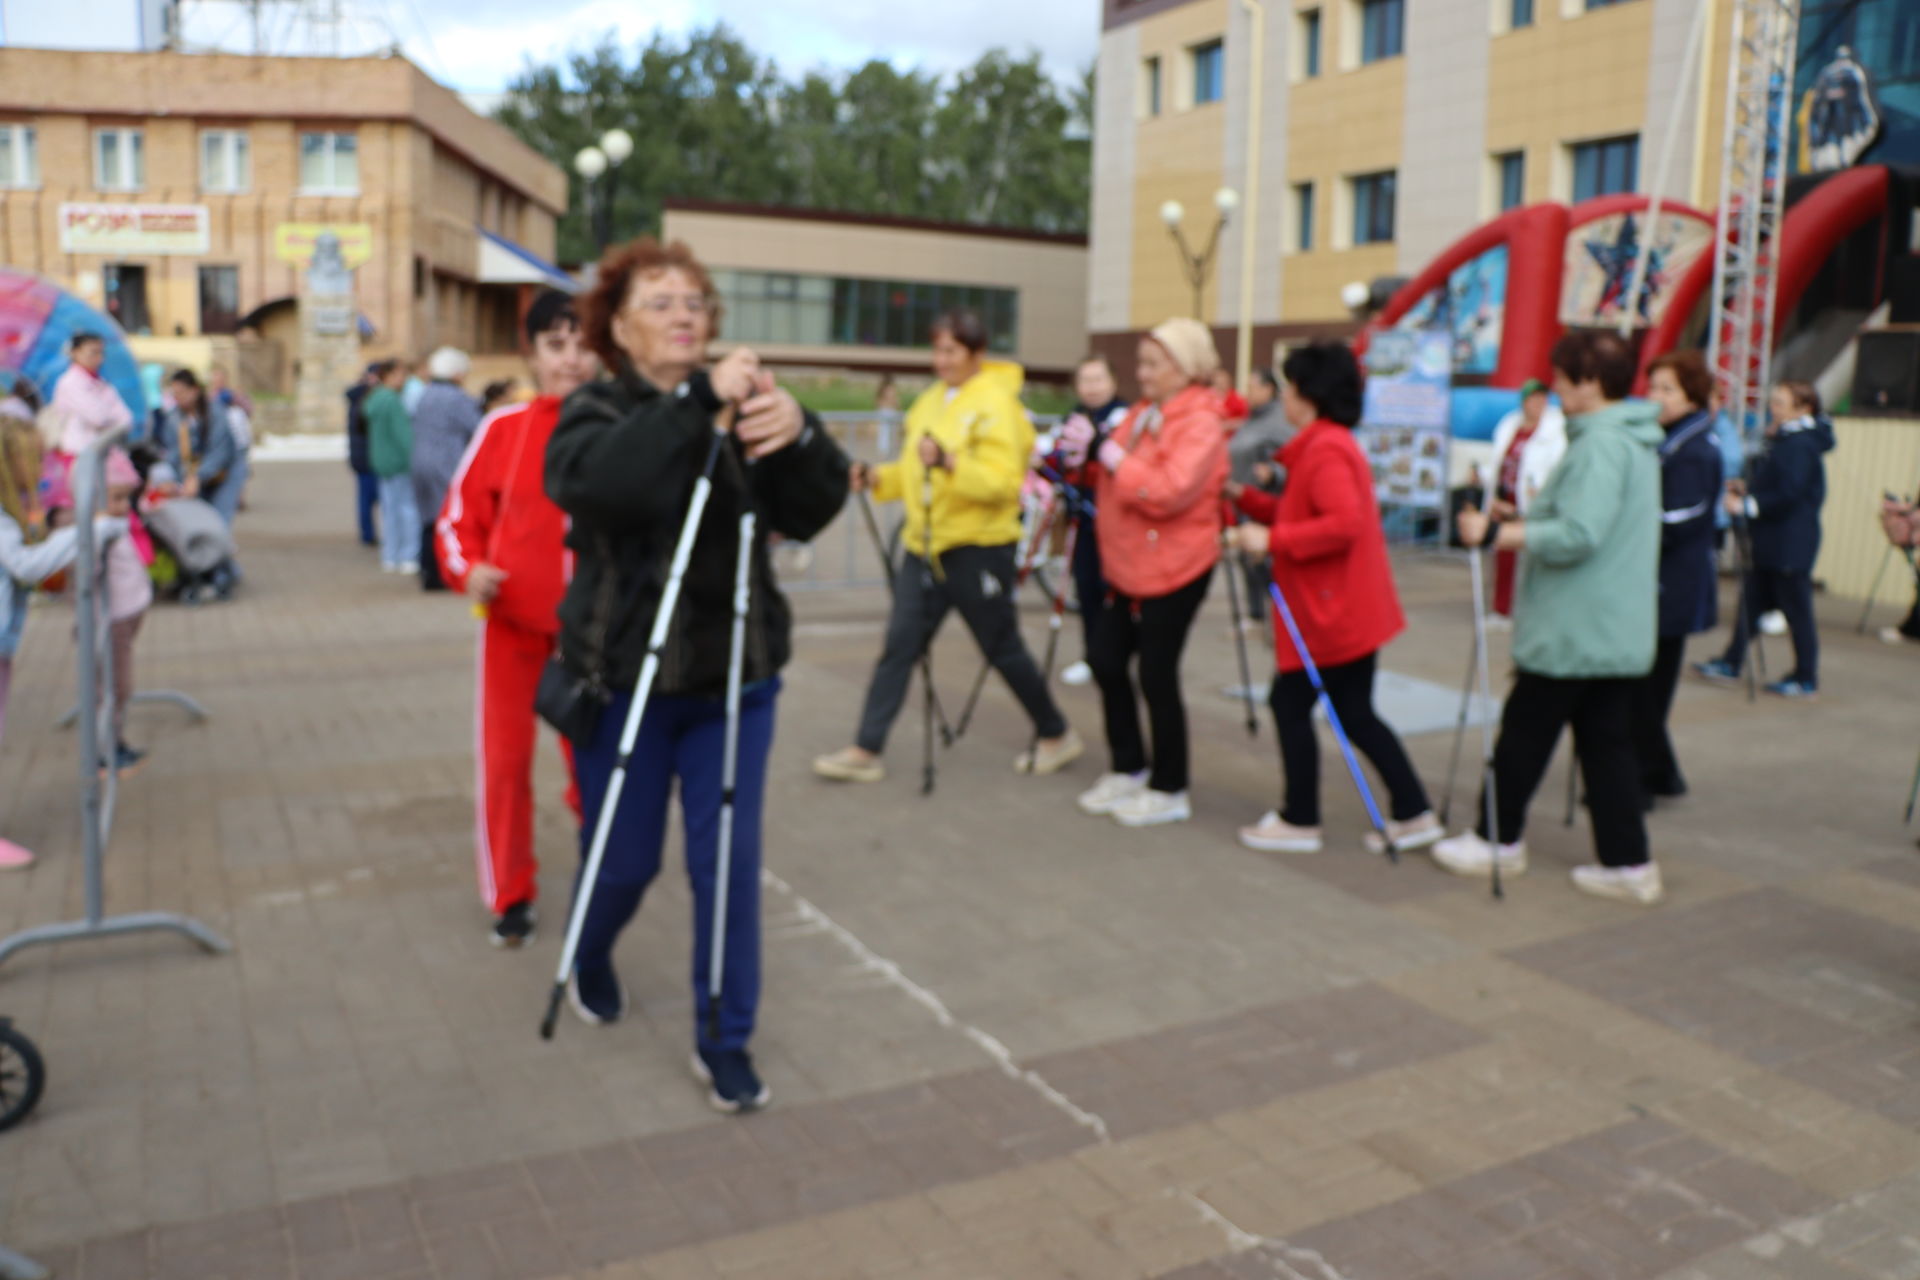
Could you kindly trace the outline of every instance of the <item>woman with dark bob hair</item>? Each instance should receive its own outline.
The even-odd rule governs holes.
[[[739,346],[708,369],[707,346],[717,335],[721,311],[709,275],[684,244],[643,239],[608,250],[581,308],[584,335],[612,377],[582,386],[566,400],[546,453],[546,491],[571,519],[566,542],[576,561],[560,612],[560,656],[574,677],[599,681],[611,696],[592,731],[573,743],[582,811],[583,858],[615,765],[619,738],[696,480],[719,431],[731,433],[714,466],[712,496],[704,513],[582,930],[568,991],[573,1009],[589,1023],[612,1023],[626,1012],[626,995],[613,967],[613,947],[660,867],[669,795],[678,779],[694,912],[695,1070],[716,1109],[734,1113],[766,1105],[769,1095],[746,1052],[758,1004],[762,804],[781,669],[790,655],[791,614],[772,573],[765,540],[771,532],[802,541],[815,537],[836,515],[847,495],[849,462],[817,422],[764,372],[754,351]],[[726,690],[741,515],[757,512],[744,660],[723,978],[716,1036],[703,1020],[716,878]]]
[[[1255,523],[1239,525],[1232,535],[1247,554],[1272,556],[1272,581],[1283,592],[1335,710],[1354,747],[1375,765],[1392,799],[1387,834],[1401,851],[1431,845],[1444,834],[1401,742],[1373,710],[1372,693],[1379,649],[1404,628],[1368,461],[1351,433],[1361,414],[1363,384],[1357,360],[1344,344],[1315,344],[1292,351],[1283,364],[1282,410],[1297,432],[1277,456],[1289,479],[1278,497],[1251,486],[1228,485],[1229,494]],[[1318,744],[1311,716],[1318,698],[1292,641],[1276,616],[1274,628],[1278,674],[1269,695],[1283,758],[1284,804],[1239,833],[1241,842],[1254,850],[1309,854],[1322,849]],[[1366,843],[1380,853],[1379,835],[1369,835]]]

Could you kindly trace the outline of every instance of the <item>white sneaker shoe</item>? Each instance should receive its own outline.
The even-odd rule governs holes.
[[[1663,886],[1658,864],[1650,861],[1636,866],[1612,867],[1589,865],[1574,868],[1570,876],[1576,889],[1600,897],[1646,905],[1658,903],[1663,898]]]
[[[1465,876],[1483,876],[1490,873],[1495,857],[1495,846],[1474,832],[1469,831],[1457,836],[1441,840],[1431,846],[1433,860],[1448,871]],[[1528,869],[1524,842],[1499,845],[1498,856],[1501,873],[1515,875],[1522,874]]]
[[[1063,683],[1070,686],[1084,686],[1092,682],[1093,676],[1090,666],[1084,660],[1070,665],[1062,672],[1060,678]]]
[[[1432,810],[1405,821],[1387,820],[1386,825],[1387,833],[1396,852],[1408,852],[1425,848],[1438,842],[1445,836],[1445,832]],[[1371,853],[1384,855],[1388,846],[1378,832],[1370,831],[1363,836],[1363,846]]]
[[[1192,816],[1187,792],[1166,793],[1145,788],[1137,794],[1117,804],[1112,811],[1113,818],[1122,825],[1135,828],[1161,825],[1187,821]]]
[[[1513,629],[1513,622],[1510,617],[1489,612],[1484,621],[1485,629],[1491,633],[1510,633]]]
[[[1323,846],[1321,829],[1301,827],[1285,822],[1275,810],[1270,810],[1262,816],[1255,825],[1241,828],[1238,833],[1238,839],[1243,846],[1260,852],[1311,854],[1320,852]]]
[[[1783,613],[1777,610],[1773,610],[1762,614],[1759,620],[1759,630],[1764,634],[1770,636],[1778,636],[1786,634],[1789,628]]]
[[[1140,794],[1146,789],[1146,774],[1107,773],[1101,776],[1092,787],[1077,798],[1078,807],[1088,815],[1102,816],[1111,814],[1119,804]]]

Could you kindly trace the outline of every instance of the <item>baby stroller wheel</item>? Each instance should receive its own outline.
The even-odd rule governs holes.
[[[32,1041],[14,1028],[9,1020],[0,1018],[0,1131],[5,1131],[23,1120],[37,1104],[45,1084],[44,1062]]]

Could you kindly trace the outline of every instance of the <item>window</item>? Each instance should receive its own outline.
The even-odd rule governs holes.
[[[840,345],[927,347],[931,342],[931,325],[942,312],[963,306],[978,313],[987,327],[990,351],[1011,354],[1017,347],[1017,290],[856,278],[799,277],[797,286],[802,298],[822,298],[831,312],[827,336],[819,341]],[[730,311],[727,320],[728,335],[745,337]]]
[[[1294,250],[1300,252],[1310,251],[1313,247],[1314,237],[1314,202],[1315,186],[1311,181],[1293,184],[1294,228]]]
[[[250,189],[250,144],[248,135],[243,131],[206,131],[201,134],[202,156],[202,190],[211,193],[242,193]]]
[[[40,184],[36,132],[32,126],[0,124],[0,188],[37,188]]]
[[[1317,8],[1301,11],[1296,15],[1299,55],[1298,74],[1301,79],[1315,78],[1321,74],[1321,52],[1322,22],[1321,11]]]
[[[1366,64],[1398,56],[1403,53],[1405,0],[1361,0],[1361,63]]]
[[[137,264],[111,263],[104,267],[103,278],[107,312],[124,331],[131,334],[152,334],[151,323],[148,307],[146,266]]]
[[[1144,115],[1157,118],[1162,112],[1162,62],[1158,56],[1144,60],[1142,71],[1143,78],[1142,93],[1145,106]]]
[[[1192,66],[1193,104],[1197,106],[1219,101],[1224,95],[1224,54],[1222,42],[1216,40],[1191,49]]]
[[[300,137],[300,164],[299,185],[302,193],[351,195],[359,193],[357,135],[350,133],[303,133]]]
[[[1535,22],[1534,0],[1509,0],[1510,5],[1509,18],[1509,29],[1517,30],[1530,26]]]
[[[95,134],[95,186],[102,191],[140,191],[144,186],[144,139],[142,130],[131,128],[98,129]]]
[[[231,334],[237,331],[240,316],[238,268],[234,266],[203,266],[198,267],[200,333],[204,334]]]
[[[1517,207],[1524,203],[1525,193],[1525,152],[1515,151],[1494,156],[1496,184],[1496,207],[1500,213]]]
[[[1576,144],[1571,147],[1572,167],[1572,200],[1576,203],[1603,195],[1634,191],[1637,185],[1639,139],[1637,134]]]
[[[1584,0],[1584,8],[1588,12],[1626,2],[1626,0]]]
[[[1355,176],[1351,179],[1353,212],[1353,244],[1360,245],[1391,242],[1394,238],[1397,174],[1391,171],[1381,173]]]

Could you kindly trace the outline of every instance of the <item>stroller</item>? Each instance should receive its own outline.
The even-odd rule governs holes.
[[[230,532],[214,507],[198,498],[174,497],[152,505],[143,518],[159,549],[165,552],[174,565],[173,585],[182,604],[229,599],[240,577],[234,561],[235,546]],[[155,576],[158,585],[167,586],[163,571]]]
[[[13,1027],[9,1019],[0,1016],[0,1132],[10,1128],[25,1118],[37,1104],[45,1083],[44,1064],[32,1041]]]

